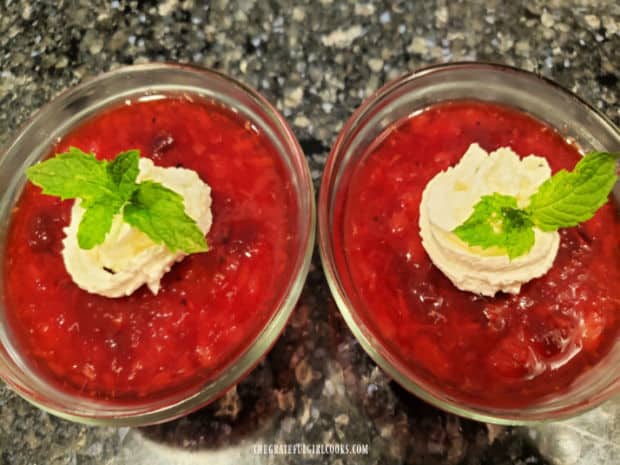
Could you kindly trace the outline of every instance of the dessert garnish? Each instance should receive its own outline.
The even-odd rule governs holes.
[[[119,154],[111,161],[102,160],[73,147],[66,152],[30,167],[27,171],[27,178],[34,184],[42,188],[43,193],[64,199],[75,199],[70,224],[65,230],[63,257],[66,268],[76,284],[87,291],[110,297],[118,297],[130,294],[143,284],[147,284],[153,293],[158,293],[160,280],[173,264],[189,254],[208,251],[205,235],[211,226],[210,189],[193,171],[182,168],[164,168],[155,166],[151,160],[140,157],[139,150],[130,150]]]
[[[617,155],[601,152],[593,152],[583,157],[572,172],[561,170],[553,176],[546,159],[532,155],[521,159],[509,148],[503,147],[488,155],[478,144],[472,144],[457,165],[439,173],[427,185],[424,191],[420,211],[420,230],[424,246],[432,261],[459,289],[490,296],[499,291],[517,294],[522,284],[543,275],[551,268],[559,247],[558,229],[574,226],[591,218],[606,201],[617,179],[616,170]]]
[[[547,232],[574,226],[591,218],[602,205],[607,202],[609,194],[617,181],[616,162],[619,155],[602,152],[591,152],[583,157],[577,164],[571,173],[563,169],[544,182],[529,199],[529,204],[524,208],[519,208],[517,197],[495,193],[483,196],[475,206],[472,215],[461,225],[454,230],[455,234],[470,245],[484,248],[495,247],[505,250],[511,260],[529,252],[534,244],[534,227]]]

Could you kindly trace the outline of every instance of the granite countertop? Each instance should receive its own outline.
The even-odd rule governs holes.
[[[330,0],[299,1],[221,0],[111,1],[104,7],[88,0],[24,1],[0,0],[0,145],[33,112],[60,91],[98,73],[126,64],[162,61],[193,63],[218,69],[257,88],[278,107],[294,129],[309,160],[317,188],[328,151],[344,121],[362,101],[386,81],[424,65],[459,60],[486,60],[514,65],[550,77],[580,95],[620,125],[620,3],[612,1],[576,0],[377,2]],[[506,464],[617,465],[620,454],[620,399],[616,399],[581,417],[528,429],[486,425],[441,412],[410,395],[388,378],[365,354],[341,320],[316,257],[304,293],[288,327],[272,351],[251,375],[222,399],[196,413],[167,424],[143,428],[87,427],[58,419],[27,404],[1,384],[0,389],[0,464],[149,464],[238,463],[397,464]],[[368,443],[368,455],[268,456],[252,454],[255,443]]]

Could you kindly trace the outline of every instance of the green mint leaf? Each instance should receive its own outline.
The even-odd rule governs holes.
[[[194,220],[185,213],[182,196],[158,183],[150,181],[136,183],[139,172],[140,151],[131,150],[120,153],[110,162],[99,160],[92,154],[88,154],[72,146],[68,151],[33,166],[27,170],[27,177],[34,184],[42,188],[44,194],[60,197],[62,199],[80,199],[84,213],[78,228],[77,239],[81,249],[90,249],[104,242],[106,236],[110,230],[114,216],[123,210],[123,220],[147,234],[153,241],[166,245],[171,251],[182,250],[187,253],[203,252],[208,249],[204,235]]]
[[[111,229],[113,218],[119,211],[124,202],[116,197],[102,197],[93,203],[85,210],[78,228],[77,237],[79,247],[88,250],[104,242],[106,236]]]
[[[484,195],[475,206],[473,212],[467,220],[453,231],[460,239],[472,246],[478,246],[484,249],[495,247],[507,254],[511,260],[530,251],[535,241],[532,221],[526,212],[518,208],[516,197],[495,193],[491,195]]]
[[[475,205],[472,215],[453,231],[459,238],[470,245],[484,248],[495,247],[506,251],[510,259],[526,254],[535,243],[533,225],[543,231],[554,231],[560,228],[571,227],[591,218],[606,201],[617,180],[617,160],[620,155],[601,152],[593,152],[584,156],[577,164],[571,173],[563,169],[544,182],[530,199],[529,206],[524,209],[518,209],[515,197],[496,194],[485,196]]]
[[[124,221],[148,235],[154,242],[166,245],[169,250],[174,251],[181,250],[187,253],[203,252],[208,250],[206,239],[194,220],[185,213],[182,196],[158,183],[151,181],[144,181],[138,185],[129,202],[124,208],[123,213]]]
[[[28,179],[34,184],[41,188],[44,194],[59,197],[64,200],[79,198],[88,203],[104,195],[114,195],[115,190],[106,172],[106,163],[96,159],[94,155],[85,153],[72,146],[67,152],[59,154],[54,157],[39,163],[27,169],[26,174]]]
[[[532,222],[528,214],[523,210],[516,208],[510,208],[508,209],[503,209],[505,229],[507,235],[505,241],[505,248],[510,259],[511,260],[528,253],[535,243],[535,236]]]
[[[68,151],[30,167],[27,171],[27,177],[34,184],[42,188],[43,194],[56,196],[62,199],[81,199],[81,207],[85,210],[78,229],[77,237],[80,248],[89,249],[102,243],[111,227],[113,217],[120,209],[130,195],[128,184],[131,177],[134,185],[137,172],[133,174],[132,164],[136,154],[126,155],[110,163],[99,160],[92,154],[88,154],[72,146]]]
[[[609,194],[617,180],[617,167],[616,162],[618,155],[601,152],[592,152],[583,157],[572,172],[560,171],[543,183],[531,198],[527,210],[531,216],[533,223],[540,229],[544,231],[552,231],[562,228],[574,226],[591,218],[601,206],[607,202]]]
[[[139,163],[140,153],[138,149],[119,153],[107,166],[107,172],[113,183],[118,187],[118,195],[126,201],[130,198],[137,186],[136,181],[139,171]]]

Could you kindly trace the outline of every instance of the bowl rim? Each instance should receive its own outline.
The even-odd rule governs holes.
[[[44,105],[30,115],[0,148],[0,160],[26,137],[36,123],[59,103],[73,95],[103,84],[110,79],[123,75],[169,70],[203,76],[220,81],[228,89],[237,89],[258,105],[265,115],[262,119],[271,120],[287,144],[282,153],[298,163],[301,189],[295,196],[297,202],[308,206],[307,210],[300,208],[299,214],[304,223],[304,230],[300,232],[300,247],[293,263],[293,272],[286,283],[285,292],[260,331],[253,337],[253,341],[225,365],[215,379],[204,382],[182,399],[153,410],[124,414],[100,415],[110,406],[93,399],[79,399],[89,403],[89,407],[97,407],[89,412],[67,408],[59,408],[57,403],[51,403],[45,393],[34,391],[3,372],[0,378],[21,397],[42,410],[61,418],[84,424],[102,426],[142,426],[173,420],[207,405],[220,397],[253,370],[277,341],[291,316],[303,289],[310,267],[315,244],[316,228],[316,206],[313,183],[307,159],[291,127],[277,109],[259,92],[249,85],[219,71],[196,65],[170,62],[151,62],[124,66],[93,76],[88,77],[78,84],[67,88],[57,93]],[[169,397],[174,396],[174,392],[158,399],[161,404]],[[154,81],[153,86],[165,86],[165,81]]]
[[[372,333],[357,317],[354,305],[350,304],[346,293],[338,278],[339,273],[333,259],[333,244],[331,238],[332,232],[330,226],[332,183],[336,173],[337,160],[345,145],[354,134],[354,130],[366,114],[384,98],[408,82],[433,74],[465,69],[487,70],[492,72],[511,73],[532,79],[536,79],[551,87],[590,110],[599,123],[610,127],[620,136],[620,131],[608,117],[577,95],[556,82],[539,74],[508,65],[484,61],[458,61],[425,66],[404,74],[388,82],[363,101],[361,105],[353,112],[340,131],[328,157],[322,177],[318,202],[318,243],[322,266],[330,291],[343,318],[351,331],[364,350],[377,365],[406,390],[432,405],[447,412],[478,421],[503,425],[535,425],[550,421],[556,421],[582,414],[597,407],[619,393],[620,389],[613,391],[589,404],[580,403],[553,415],[553,419],[546,415],[524,418],[517,415],[487,413],[480,407],[464,407],[453,402],[441,399],[401,372],[396,365],[380,352],[388,352],[378,340],[375,344],[371,341]],[[513,408],[515,413],[520,412],[520,408]],[[332,188],[336,191],[337,181]]]

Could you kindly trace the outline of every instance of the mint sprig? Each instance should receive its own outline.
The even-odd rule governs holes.
[[[532,221],[527,213],[517,207],[517,200],[514,196],[495,194],[483,196],[479,202],[474,206],[474,210],[470,217],[461,225],[454,230],[455,234],[462,240],[473,246],[478,246],[484,249],[494,247],[506,251],[510,259],[516,258],[530,250],[535,241]]]
[[[131,225],[147,234],[153,241],[164,244],[171,250],[180,249],[188,253],[195,253],[205,251],[205,241],[203,233],[196,225],[193,219],[186,214],[183,208],[183,200],[182,196],[158,183],[151,181],[144,181],[138,185],[131,198],[125,207],[123,213],[124,220]]]
[[[136,182],[139,171],[139,150],[130,150],[119,154],[110,162],[98,159],[92,154],[88,154],[72,146],[68,151],[28,168],[26,172],[27,178],[34,184],[41,188],[44,194],[59,197],[63,199],[80,199],[84,214],[79,225],[77,234],[78,244],[82,249],[90,249],[104,242],[106,236],[111,228],[114,216],[121,213],[124,221],[143,232],[156,243],[163,244],[173,252],[181,250],[186,253],[196,253],[208,250],[206,239],[194,220],[186,214],[182,196],[159,183],[152,181]]]
[[[543,231],[554,231],[561,228],[572,227],[593,217],[597,210],[605,203],[618,178],[617,173],[617,160],[620,155],[602,152],[591,152],[583,157],[577,164],[572,172],[561,170],[542,184],[536,193],[532,195],[526,208],[519,208],[515,197],[496,193],[484,196],[476,204],[470,217],[453,231],[461,240],[472,246],[478,246],[484,249],[494,247],[507,254],[511,260],[528,253],[535,243],[534,226]]]
[[[608,196],[618,179],[616,161],[619,155],[601,152],[592,152],[581,159],[577,164],[572,172],[561,170],[542,184],[539,189],[531,198],[527,210],[536,226],[543,231],[551,231],[561,228],[572,227],[591,218],[602,205],[607,202]]]

